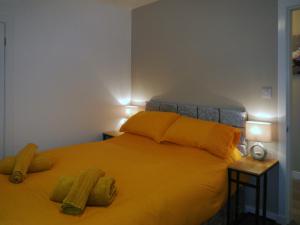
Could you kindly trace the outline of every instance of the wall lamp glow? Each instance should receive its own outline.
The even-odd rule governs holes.
[[[127,105],[126,107],[125,105],[125,114],[127,118],[131,117],[132,116],[141,110],[140,109],[138,106],[131,105]]]

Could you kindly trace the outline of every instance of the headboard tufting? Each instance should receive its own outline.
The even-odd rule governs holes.
[[[160,104],[159,111],[164,112],[173,112],[177,113],[178,111],[178,104],[172,103],[162,103],[164,104]]]
[[[229,109],[220,109],[220,123],[230,125],[236,127],[243,128],[245,127],[245,123],[247,118],[247,113],[242,111]]]
[[[186,116],[200,119],[205,120],[217,122],[224,124],[233,126],[239,128],[244,128],[247,118],[247,114],[244,110],[238,109],[219,108],[202,106],[190,104],[183,104],[163,102],[152,100],[146,103],[146,111],[154,111],[171,112],[175,112]]]
[[[160,111],[160,102],[152,101],[148,101],[146,104],[146,111]]]
[[[198,115],[198,119],[206,120],[210,121],[219,122],[220,118],[220,113],[218,108],[207,107],[199,106],[197,107]]]
[[[198,111],[197,111],[198,109],[196,105],[180,104],[178,106],[178,113],[182,115],[194,118],[198,118]]]

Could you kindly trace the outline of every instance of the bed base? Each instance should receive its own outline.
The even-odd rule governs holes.
[[[225,203],[225,206],[217,213],[210,219],[204,223],[200,224],[203,225],[226,225],[227,223],[227,208]],[[239,200],[240,198],[239,209],[239,213],[243,213],[245,208],[245,195],[244,188],[241,187],[240,189],[240,193]],[[233,195],[231,199],[232,205],[232,209],[236,208],[235,207],[236,201],[235,202],[236,197],[236,193],[235,195]],[[231,210],[231,214],[230,218],[234,218],[234,214],[235,214],[234,210]]]

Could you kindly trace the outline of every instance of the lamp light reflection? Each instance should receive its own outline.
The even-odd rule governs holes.
[[[119,130],[124,123],[129,119],[125,118],[121,118],[118,123],[118,125],[117,129]]]
[[[272,121],[278,117],[273,114],[264,112],[258,112],[253,114],[250,113],[249,116],[255,120],[264,121]]]
[[[249,121],[247,121],[246,124],[246,139],[250,141],[270,142],[272,141],[272,132],[271,128],[272,124],[268,122]]]
[[[132,98],[127,97],[129,98],[119,98],[117,99],[120,104],[124,106],[128,105],[129,103],[130,105],[131,99]]]
[[[139,111],[139,107],[134,105],[129,105],[125,106],[125,113],[127,117],[128,118],[132,116],[138,112]]]

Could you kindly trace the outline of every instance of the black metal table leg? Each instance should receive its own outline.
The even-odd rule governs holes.
[[[240,178],[240,173],[241,172],[237,171],[236,184],[236,198],[235,213],[235,220],[239,219],[238,218],[239,212],[239,194]]]
[[[228,192],[227,207],[227,225],[230,225],[230,216],[231,204],[230,199],[231,201],[231,176],[232,172],[229,168],[228,170]]]
[[[263,199],[263,224],[266,224],[266,217],[267,201],[267,187],[268,177],[266,172],[264,175],[264,192],[263,196],[264,194]]]
[[[256,225],[260,224],[259,223],[259,216],[260,200],[260,178],[258,175],[256,178]]]

